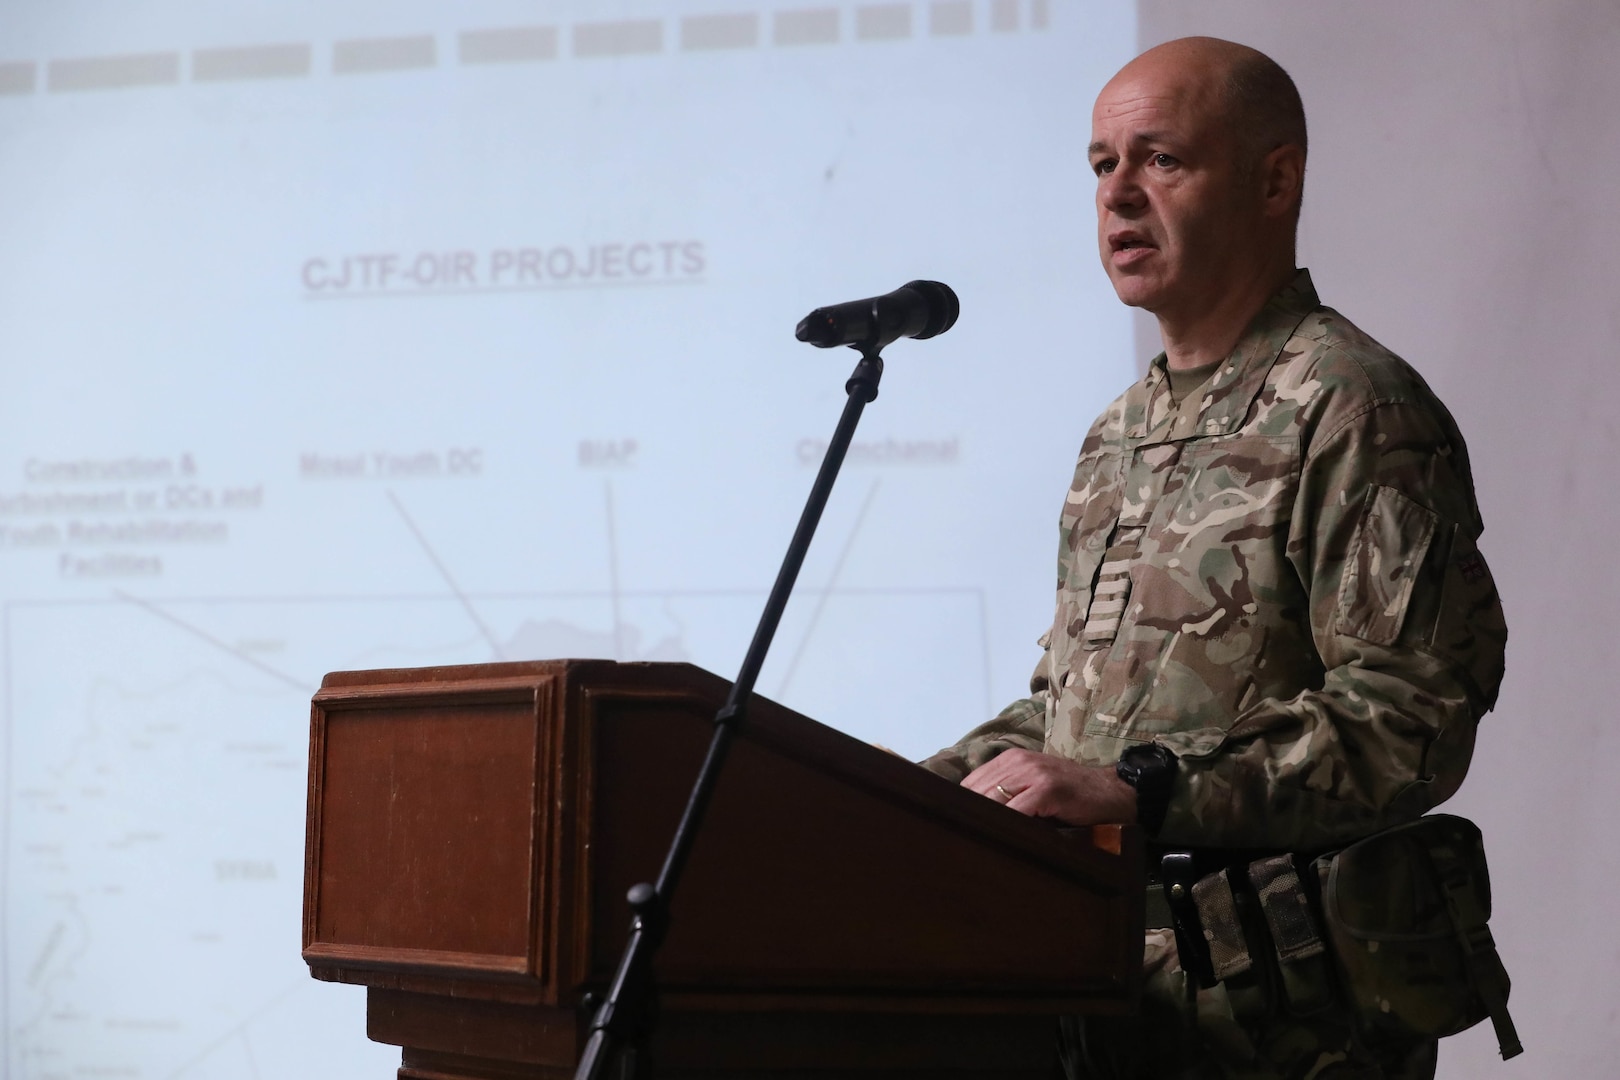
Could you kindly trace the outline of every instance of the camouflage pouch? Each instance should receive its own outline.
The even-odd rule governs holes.
[[[1252,861],[1248,868],[1248,876],[1263,913],[1269,934],[1287,1008],[1296,1016],[1310,1016],[1330,1008],[1335,1000],[1332,977],[1311,898],[1306,892],[1291,855],[1280,855]]]
[[[1460,1032],[1490,1015],[1504,1059],[1523,1051],[1506,1008],[1509,982],[1486,924],[1491,910],[1489,879],[1480,832],[1473,823],[1453,815],[1431,815],[1375,835],[1314,861],[1320,881],[1325,936],[1335,959],[1345,998],[1363,1036],[1370,1042],[1388,1044],[1440,1037]]]

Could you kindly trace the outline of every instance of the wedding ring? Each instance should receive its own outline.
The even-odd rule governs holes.
[[[994,787],[1009,803],[1013,797],[1013,793],[1009,792],[1002,784],[998,784]]]

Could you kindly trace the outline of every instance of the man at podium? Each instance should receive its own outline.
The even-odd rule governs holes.
[[[1304,871],[1313,857],[1416,819],[1457,791],[1469,763],[1478,720],[1496,701],[1506,633],[1496,588],[1476,544],[1481,528],[1463,436],[1417,372],[1320,301],[1294,250],[1308,143],[1303,110],[1292,79],[1266,55],[1229,42],[1197,37],[1166,43],[1133,60],[1104,87],[1094,107],[1090,142],[1102,263],[1121,301],[1156,316],[1165,351],[1090,427],[1062,512],[1056,609],[1028,695],[924,765],[1016,810],[1073,824],[1139,821],[1158,848],[1189,866],[1185,919],[1166,888],[1150,895],[1142,1009],[1136,1018],[1087,1017],[1065,1022],[1065,1065],[1072,1077],[1432,1077],[1434,1038],[1371,1038],[1342,997],[1297,980],[1271,900],[1318,901]],[[1275,868],[1262,888],[1255,866]]]

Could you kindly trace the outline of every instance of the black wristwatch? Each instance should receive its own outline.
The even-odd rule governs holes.
[[[1153,742],[1129,746],[1122,754],[1116,766],[1117,776],[1137,791],[1137,822],[1145,828],[1150,835],[1156,835],[1162,825],[1167,812],[1179,763],[1177,757],[1167,749]]]

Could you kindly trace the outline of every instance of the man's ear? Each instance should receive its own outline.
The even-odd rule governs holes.
[[[1305,162],[1305,151],[1295,143],[1286,143],[1270,151],[1263,159],[1259,173],[1263,183],[1262,196],[1267,217],[1285,217],[1295,214],[1301,201]]]

